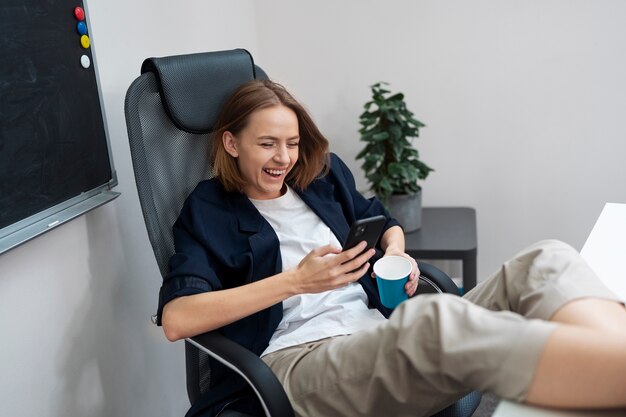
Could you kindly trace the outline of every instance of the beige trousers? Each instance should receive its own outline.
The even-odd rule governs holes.
[[[286,348],[263,357],[282,383],[298,416],[320,417],[325,416],[429,416],[473,390],[490,391],[502,397],[519,401],[525,398],[544,344],[556,325],[547,321],[559,307],[572,300],[589,297],[619,300],[599,280],[574,249],[559,241],[542,241],[526,249],[504,264],[498,272],[462,298],[449,294],[417,296],[401,304],[387,322],[368,330]]]

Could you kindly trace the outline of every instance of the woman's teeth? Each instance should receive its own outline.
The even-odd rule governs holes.
[[[279,176],[285,173],[287,171],[285,170],[280,170],[268,169],[264,169],[264,171],[273,176]]]

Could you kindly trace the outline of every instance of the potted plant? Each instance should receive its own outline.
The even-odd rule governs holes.
[[[426,126],[413,117],[413,113],[407,109],[402,92],[393,94],[384,88],[388,83],[381,82],[371,85],[372,99],[364,105],[365,110],[360,116],[360,140],[366,142],[365,148],[355,157],[363,160],[362,168],[372,190],[389,210],[394,217],[400,221],[407,233],[421,228],[421,188],[417,180],[424,180],[433,169],[420,160],[418,150],[412,146],[412,139],[419,137],[419,129]]]

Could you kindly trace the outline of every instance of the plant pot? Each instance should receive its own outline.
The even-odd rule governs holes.
[[[422,194],[421,189],[415,194],[394,194],[389,197],[388,206],[391,216],[400,222],[404,229],[405,233],[413,232],[421,228],[422,209],[421,198]]]

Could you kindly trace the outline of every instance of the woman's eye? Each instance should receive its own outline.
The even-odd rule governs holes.
[[[265,148],[271,148],[273,145],[273,143],[262,143],[261,146]]]
[[[288,146],[294,148],[299,146],[299,143],[292,143],[288,144]]]

